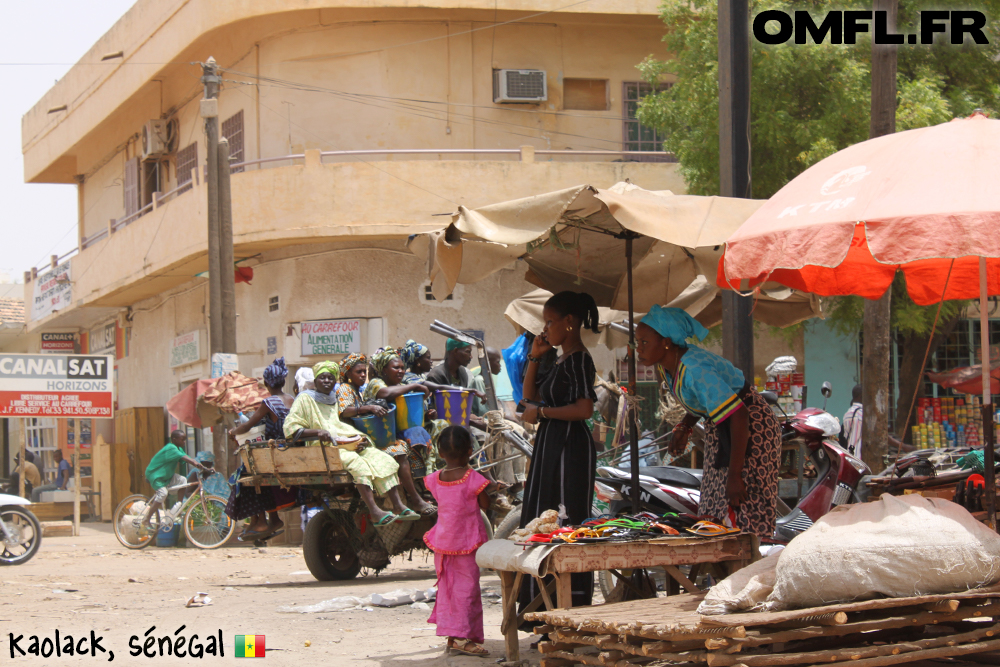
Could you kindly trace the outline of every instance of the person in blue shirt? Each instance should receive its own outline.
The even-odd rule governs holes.
[[[72,466],[64,458],[62,450],[58,449],[52,453],[57,467],[57,477],[54,483],[47,484],[34,488],[31,493],[31,502],[39,502],[41,493],[48,491],[65,490],[68,482],[72,474]]]
[[[724,358],[690,344],[691,340],[701,341],[708,335],[708,330],[683,310],[656,305],[652,307],[635,330],[636,354],[642,365],[656,366],[662,383],[686,410],[687,416],[674,427],[670,453],[678,454],[683,451],[695,423],[703,419],[705,428],[704,472],[698,513],[712,516],[721,521],[730,520],[733,526],[762,538],[770,538],[775,528],[781,429],[774,413],[740,371]]]

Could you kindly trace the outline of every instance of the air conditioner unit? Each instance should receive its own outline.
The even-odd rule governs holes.
[[[162,158],[170,152],[169,121],[162,119],[154,119],[146,122],[143,127],[142,136],[142,160]]]
[[[494,103],[532,103],[543,102],[547,100],[546,72],[542,70],[493,70],[493,83]]]

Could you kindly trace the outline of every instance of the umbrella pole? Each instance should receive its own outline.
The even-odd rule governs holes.
[[[996,527],[995,486],[995,465],[993,411],[991,389],[991,368],[990,341],[987,298],[987,269],[985,257],[979,257],[980,286],[980,299],[979,299],[982,370],[983,401],[982,410],[984,445],[984,462],[985,494],[988,525],[995,531]]]
[[[628,367],[629,376],[628,391],[633,400],[637,397],[636,388],[635,328],[634,317],[632,252],[634,234],[626,229],[625,240],[625,252],[627,267],[627,286],[629,325]],[[637,418],[636,409],[626,411],[629,419],[629,423],[631,482],[631,501],[633,513],[637,513],[641,510],[640,499],[638,428],[636,422]]]

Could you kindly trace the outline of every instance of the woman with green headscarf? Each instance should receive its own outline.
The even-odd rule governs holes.
[[[315,389],[307,389],[297,396],[284,422],[283,429],[287,440],[297,437],[304,440],[336,443],[353,441],[359,443],[353,451],[344,448],[340,448],[340,457],[345,469],[351,474],[361,497],[368,507],[371,518],[379,526],[386,525],[399,519],[406,520],[419,519],[419,515],[405,507],[399,494],[398,464],[392,457],[370,445],[369,440],[352,426],[340,420],[338,401],[333,392],[339,373],[339,366],[330,360],[316,364],[313,368]],[[377,505],[372,489],[380,495],[388,496],[397,514],[386,512]]]
[[[652,307],[636,329],[636,354],[641,364],[657,367],[661,380],[689,414],[674,429],[670,452],[678,455],[684,448],[697,420],[704,420],[706,434],[704,445],[704,476],[701,487],[699,513],[723,520],[731,518],[734,526],[763,538],[771,538],[775,528],[778,476],[781,448],[781,429],[775,415],[739,369],[721,357],[689,344],[690,339],[702,341],[709,332],[682,309],[657,306]]]

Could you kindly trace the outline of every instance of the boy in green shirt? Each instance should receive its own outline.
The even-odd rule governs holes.
[[[186,443],[186,436],[183,431],[176,430],[171,433],[170,440],[150,461],[145,472],[145,477],[154,491],[149,506],[142,518],[141,525],[148,529],[152,528],[149,522],[153,513],[162,507],[167,497],[169,487],[181,485],[188,482],[185,478],[177,474],[177,466],[179,462],[183,461],[205,472],[214,472],[213,468],[187,456],[183,448]]]

